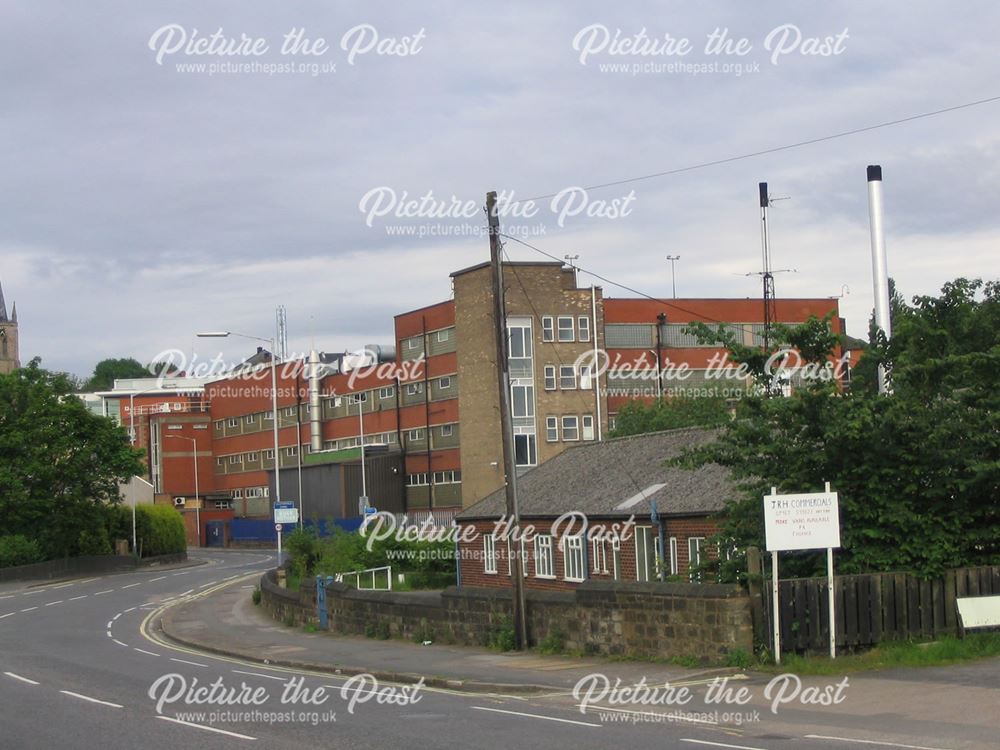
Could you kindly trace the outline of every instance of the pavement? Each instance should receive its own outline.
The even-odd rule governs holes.
[[[314,633],[284,625],[274,620],[263,608],[253,604],[248,590],[233,586],[168,609],[160,618],[160,629],[169,639],[187,646],[269,664],[349,675],[369,673],[381,679],[407,683],[423,680],[428,685],[477,692],[526,694],[570,690],[582,678],[597,672],[633,685],[643,678],[654,684],[709,678],[716,675],[737,673],[735,669],[708,669],[694,670],[667,664],[498,652],[483,648],[420,644],[397,639],[385,640]]]

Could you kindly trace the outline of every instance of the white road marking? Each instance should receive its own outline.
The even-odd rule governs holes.
[[[118,645],[128,648],[127,644],[124,643],[118,640],[113,638],[112,641]]]
[[[149,651],[137,647],[133,647],[135,651],[145,654],[156,657],[159,657],[159,654]]]
[[[207,668],[209,666],[207,665],[196,662],[186,660],[172,657],[170,657],[170,660],[180,663],[188,664],[190,665]]]
[[[242,674],[265,678],[270,679],[286,682],[286,678],[276,676],[257,673],[249,672],[233,669],[232,672]]]
[[[136,608],[137,607],[132,607],[125,610],[124,609],[124,613],[128,613],[135,610]]]
[[[536,714],[513,711],[484,707],[471,706],[470,709],[505,714],[533,718],[596,728],[602,728],[601,724],[566,719]]]
[[[703,740],[682,738],[679,741],[690,743],[709,746],[727,748],[732,748],[740,750],[767,750],[766,748],[715,742]]]
[[[0,596],[0,600],[3,600],[13,598],[13,595],[8,595],[4,596]]]
[[[255,741],[257,738],[251,736],[228,731],[209,726],[201,725],[166,716],[159,715],[155,718],[168,721],[186,726],[237,738]]]
[[[44,593],[48,590],[46,589],[37,589],[39,590],[35,590],[22,594],[25,596],[36,595],[34,594]]]
[[[943,748],[902,744],[885,741],[868,740],[853,738],[846,738],[833,736],[813,735],[805,735],[806,738],[827,740],[892,747],[905,748],[909,750],[950,750],[946,748]]]
[[[34,607],[25,608],[19,611],[23,613],[31,611],[39,609],[38,608],[38,606],[32,606]]]
[[[178,597],[182,597],[193,592],[195,590],[192,588],[178,595]]]
[[[16,680],[32,685],[39,685],[40,683],[36,681],[29,679],[8,671],[9,672],[4,672],[4,674]]]
[[[113,625],[114,620],[109,620],[106,626],[110,634],[110,629]]]
[[[123,706],[118,704],[101,700],[70,691],[60,690],[61,693],[93,703],[107,706],[121,709]]]
[[[10,612],[12,613],[5,614],[1,616],[0,615],[0,619],[4,619],[8,617],[12,616],[17,613],[15,612]]]
[[[45,604],[46,607],[48,607],[56,605],[63,603],[63,600],[57,600],[59,601],[55,601]]]
[[[74,601],[79,600],[85,598],[89,595],[82,595],[80,596],[74,597],[69,599],[68,601]]]
[[[206,583],[199,586],[198,588],[205,588],[209,586],[211,586],[219,582],[217,581],[213,581]]]
[[[152,579],[148,582],[155,582],[160,580],[164,580],[167,576],[160,576],[160,577]]]
[[[108,589],[110,590],[106,590],[94,593],[95,596],[100,595],[111,593],[115,590],[112,589]]]
[[[74,583],[66,583],[61,585],[53,586],[52,588],[53,590],[58,589],[60,589],[68,587],[75,585]]]
[[[107,630],[106,633],[107,637],[112,638],[113,638],[112,632],[109,630]]]
[[[118,613],[112,618],[112,622],[113,622],[120,618],[120,617],[122,613]]]
[[[141,585],[141,581],[136,583],[131,584],[121,587],[121,591],[127,589]]]

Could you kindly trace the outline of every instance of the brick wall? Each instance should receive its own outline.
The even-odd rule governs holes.
[[[593,654],[647,658],[695,657],[706,663],[716,663],[737,649],[751,653],[753,641],[749,598],[740,588],[713,584],[677,584],[589,581],[572,591],[528,591],[529,644],[536,645],[548,636],[560,634],[565,649]],[[511,621],[511,590],[495,588],[451,587],[442,592],[411,592],[403,593],[360,591],[334,582],[327,588],[327,605],[331,632],[349,635],[370,635],[373,627],[387,628],[390,637],[472,646],[486,646],[494,633]],[[315,598],[308,583],[300,593],[277,588],[271,571],[262,580],[262,605],[276,620],[299,624],[316,621]]]

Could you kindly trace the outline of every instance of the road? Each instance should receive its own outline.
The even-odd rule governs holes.
[[[190,556],[206,561],[206,565],[120,574],[18,590],[0,589],[0,749],[173,749],[178,747],[233,748],[243,745],[273,748],[443,748],[551,748],[561,746],[599,750],[627,744],[661,748],[722,748],[770,750],[791,747],[817,750],[872,746],[853,741],[848,733],[832,736],[794,718],[777,733],[764,725],[714,724],[719,717],[686,715],[681,721],[664,719],[669,712],[621,708],[581,713],[573,697],[565,694],[524,697],[473,695],[427,688],[417,691],[400,686],[363,684],[329,674],[302,672],[191,651],[162,642],[148,625],[160,608],[185,597],[235,585],[249,594],[261,572],[275,562],[267,552],[197,551]],[[181,694],[197,700],[218,680],[215,698],[257,697],[258,705],[228,705],[169,702]],[[300,693],[296,702],[280,702],[289,680]],[[943,750],[979,747],[977,742],[963,741],[943,746]],[[890,742],[882,747],[928,747]],[[155,683],[162,707],[149,694]],[[304,704],[302,691],[315,702]]]

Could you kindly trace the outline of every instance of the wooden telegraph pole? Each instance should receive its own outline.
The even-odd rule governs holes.
[[[524,596],[522,560],[520,554],[520,522],[516,486],[516,474],[510,401],[509,369],[507,351],[507,333],[501,251],[499,218],[496,205],[497,195],[494,190],[486,195],[486,208],[488,220],[492,273],[496,350],[506,501],[506,514],[513,522],[513,532],[518,535],[512,542],[511,576],[513,589],[512,608],[516,647],[522,649],[527,647],[526,605]]]

